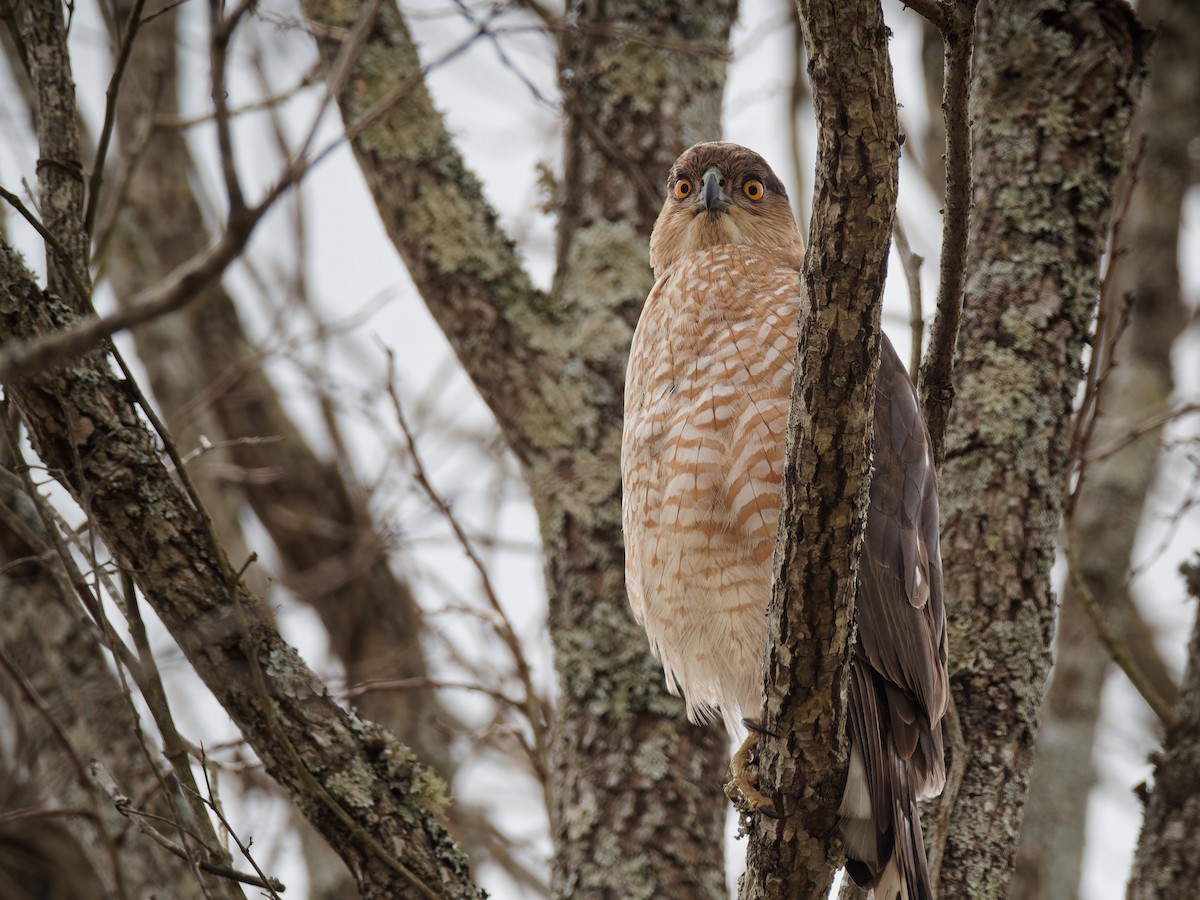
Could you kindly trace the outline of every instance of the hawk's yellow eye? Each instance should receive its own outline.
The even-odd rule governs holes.
[[[693,192],[693,184],[687,179],[681,178],[676,184],[674,190],[675,197],[680,200],[687,198]]]
[[[764,187],[762,182],[756,179],[750,179],[745,182],[743,186],[743,191],[748,198],[753,201],[760,201],[764,195]]]

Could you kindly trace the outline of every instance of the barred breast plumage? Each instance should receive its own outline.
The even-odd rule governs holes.
[[[693,720],[707,720],[718,707],[732,732],[743,714],[755,715],[759,704],[759,667],[766,635],[765,604],[770,592],[770,563],[778,520],[780,478],[798,313],[799,272],[750,247],[726,245],[692,255],[661,279],[648,299],[634,337],[632,355],[648,364],[631,372],[625,388],[624,477],[627,581],[634,612],[664,664],[670,689],[682,688]]]

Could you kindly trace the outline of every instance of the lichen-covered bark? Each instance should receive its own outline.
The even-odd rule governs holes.
[[[562,38],[560,72],[567,132],[564,181],[559,191],[558,271],[551,294],[534,288],[455,148],[419,77],[417,54],[397,9],[386,3],[338,105],[349,124],[398,83],[411,85],[389,112],[354,138],[353,146],[389,234],[420,291],[524,467],[541,523],[560,691],[551,783],[554,893],[565,897],[722,896],[722,849],[724,737],[715,729],[701,730],[682,721],[682,704],[665,692],[660,671],[629,613],[624,589],[619,500],[619,453],[624,370],[633,323],[651,283],[645,245],[661,198],[658,187],[675,156],[692,141],[718,138],[724,52],[735,9],[725,0],[702,5],[672,1],[652,8],[632,2],[578,5]],[[346,29],[357,19],[360,5],[308,0],[305,13],[316,22]],[[621,32],[692,42],[699,53],[612,35]],[[331,36],[318,42],[327,61],[338,49]]]
[[[942,476],[943,556],[948,616],[952,690],[965,744],[951,755],[950,785],[939,804],[931,860],[941,897],[1004,897],[1012,869],[1053,633],[1054,601],[1049,578],[1061,505],[1072,403],[1096,298],[1098,262],[1112,203],[1112,189],[1124,156],[1142,57],[1142,36],[1129,6],[1116,0],[1065,3],[1060,0],[997,0],[980,8],[972,92],[975,186],[965,306],[959,342],[958,385]]]
[[[1171,346],[1183,323],[1177,258],[1183,197],[1192,176],[1187,144],[1200,133],[1200,108],[1194,103],[1195,85],[1200,82],[1200,7],[1188,2],[1140,2],[1138,15],[1157,29],[1149,76],[1133,131],[1145,138],[1145,145],[1118,237],[1121,253],[1110,262],[1104,290],[1115,312],[1129,297],[1131,320],[1115,349],[1116,367],[1108,370],[1100,405],[1101,417],[1087,453],[1094,454],[1122,439],[1131,427],[1165,408],[1172,389]],[[1078,895],[1090,790],[1096,778],[1092,752],[1103,684],[1112,660],[1096,637],[1094,625],[1068,581],[1059,614],[1054,667],[1046,698],[1011,897],[1050,900]],[[1159,693],[1172,705],[1179,691],[1154,650],[1152,635],[1125,587],[1146,494],[1156,473],[1161,429],[1152,430],[1109,457],[1087,464],[1067,539],[1088,588]],[[1098,363],[1107,370],[1107,354]],[[1110,320],[1110,340],[1117,323]]]
[[[661,666],[648,655],[645,637],[629,613],[623,578],[619,464],[624,374],[632,327],[652,281],[647,261],[647,239],[662,202],[662,184],[676,156],[693,143],[720,137],[719,109],[726,65],[721,57],[735,13],[733,2],[669,2],[653,8],[634,0],[578,5],[582,32],[563,36],[558,71],[567,115],[563,180],[558,189],[559,249],[553,301],[559,318],[541,323],[545,337],[554,336],[554,357],[564,370],[568,418],[551,433],[537,427],[544,449],[528,470],[543,535],[561,701],[553,757],[554,892],[561,897],[725,897],[722,843],[725,799],[720,787],[727,757],[724,732],[687,724],[680,701],[665,694]],[[589,24],[690,41],[711,54],[648,47],[633,41],[588,36]]]
[[[1128,900],[1188,900],[1194,896],[1200,880],[1200,616],[1197,617],[1188,646],[1188,660],[1177,707],[1178,721],[1167,733],[1154,773],[1154,787],[1148,800],[1127,894]],[[1200,601],[1200,555],[1182,568],[1191,597]]]
[[[896,198],[899,136],[886,30],[878,0],[801,0],[800,8],[818,126],[816,190],[811,235],[803,276],[809,303],[801,322],[790,413],[774,586],[769,608],[763,725],[782,738],[764,741],[759,786],[779,797],[786,819],[754,818],[742,900],[825,897],[840,859],[832,844],[845,780],[848,716],[847,687],[858,564],[869,488],[875,381],[879,358],[879,312]]]

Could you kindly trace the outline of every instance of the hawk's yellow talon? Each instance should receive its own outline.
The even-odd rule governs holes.
[[[758,779],[757,773],[750,770],[751,762],[755,757],[760,735],[758,731],[752,730],[731,758],[730,764],[732,776],[730,781],[725,787],[725,793],[735,803],[740,802],[752,812],[758,812],[773,818],[780,818],[779,813],[775,809],[773,801],[757,789]]]

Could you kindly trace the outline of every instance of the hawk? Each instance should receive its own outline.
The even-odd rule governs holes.
[[[695,145],[678,159],[669,173],[666,199],[650,240],[650,260],[656,279],[634,333],[626,380],[622,464],[626,578],[631,607],[663,664],[669,690],[683,693],[693,722],[721,716],[732,735],[744,724],[752,733],[732,760],[733,786],[753,809],[775,813],[745,769],[756,745],[763,660],[798,322],[807,301],[799,274],[805,250],[783,185],[760,155],[736,144],[718,142]],[[941,723],[949,699],[936,474],[916,394],[901,362],[885,335],[877,381],[874,426],[874,468],[856,598],[858,628],[849,683],[850,761],[838,817],[851,877],[881,900],[932,898],[916,800],[940,793],[945,780]]]

